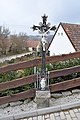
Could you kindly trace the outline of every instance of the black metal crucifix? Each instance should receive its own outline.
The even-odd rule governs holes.
[[[47,23],[47,18],[49,17],[44,14],[42,17],[42,22],[40,22],[39,26],[33,25],[32,30],[33,28],[33,31],[37,30],[41,33],[42,37],[41,42],[42,56],[42,61],[41,74],[40,72],[41,78],[45,78],[46,74],[46,67],[45,62],[46,48],[46,44],[45,35],[48,34],[49,30],[55,30],[56,28],[57,27],[53,26],[51,28],[50,23]]]

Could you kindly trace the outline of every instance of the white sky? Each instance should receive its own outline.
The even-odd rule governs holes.
[[[53,25],[57,25],[61,22],[77,23],[80,24],[80,0],[0,0],[0,26],[2,25],[6,27],[10,27],[9,28],[12,33],[24,32],[28,34],[28,35],[31,34],[37,34],[37,32],[33,32],[31,28],[30,30],[30,27],[33,26],[33,24],[38,25],[40,21],[42,21],[41,17],[45,12],[47,16],[48,14],[48,21]]]

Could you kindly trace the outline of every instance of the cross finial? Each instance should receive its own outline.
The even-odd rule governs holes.
[[[43,24],[46,25],[48,15],[47,17],[45,13],[42,17],[43,19]]]

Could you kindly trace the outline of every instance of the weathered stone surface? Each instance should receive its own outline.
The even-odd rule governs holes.
[[[60,113],[60,117],[62,120],[66,118],[65,114],[63,114],[65,113],[61,111]]]
[[[16,107],[12,107],[13,113],[17,114],[25,110],[21,110],[23,109],[19,106],[14,106]]]
[[[18,101],[16,102],[12,102],[11,101],[10,106],[15,106],[20,105],[24,102]]]
[[[34,103],[36,103],[36,97],[33,99]]]
[[[51,97],[56,98],[62,97],[62,94],[58,93],[53,93],[52,95],[51,93]]]
[[[41,91],[36,91],[36,95],[35,100],[36,100],[37,108],[42,108],[49,107],[49,103],[50,95],[50,91],[43,91],[39,90]]]
[[[55,98],[50,98],[49,102],[49,106],[52,107],[53,106],[55,102]]]
[[[0,105],[0,108],[4,108],[8,106],[9,104],[7,102],[6,104]]]
[[[3,113],[4,111],[1,107],[0,112],[0,117]]]
[[[36,91],[36,98],[50,98],[51,96],[50,91],[43,91],[39,90],[41,91]]]
[[[30,111],[32,112],[29,111],[27,112],[22,112],[14,115],[14,120],[21,120],[19,119],[24,118],[26,119],[26,117],[30,117],[33,116],[31,117],[37,116],[37,112],[35,111]],[[23,120],[25,119],[21,119]]]
[[[46,99],[41,98],[37,98],[36,103],[37,101],[37,107],[38,109],[41,108],[49,107],[49,99],[44,98]]]
[[[28,106],[31,110],[33,108],[34,109],[35,107],[35,110],[37,106],[36,105],[34,102],[35,101],[31,101],[28,105]]]
[[[25,101],[24,99],[24,104],[28,104],[31,100],[32,99],[26,99]]]
[[[63,94],[61,95],[66,96],[70,96],[72,93],[70,91],[66,91],[61,93]]]
[[[8,114],[13,113],[13,110],[11,106],[7,107],[6,107],[3,112],[4,112],[5,116],[7,114],[10,115]]]
[[[72,90],[73,95],[75,93],[80,93],[80,89],[76,89]]]
[[[46,99],[45,96],[43,99],[43,95],[41,99],[37,98],[38,104],[39,105],[40,105],[38,108],[42,108],[49,107],[48,106],[48,104],[51,108],[53,105],[54,109],[51,110],[50,108],[48,112],[47,108],[46,109],[46,111],[42,111],[43,110],[39,109],[40,112],[37,113],[40,115],[44,113],[42,112],[46,113],[45,114],[49,112],[49,113],[53,111],[53,110],[56,111],[61,110],[59,109],[64,110],[75,107],[80,106],[80,93],[75,92],[75,94],[73,94],[66,96],[60,95],[63,97],[56,98],[52,98],[54,97]],[[29,112],[36,110],[37,110],[37,105],[36,98],[35,99],[35,103],[34,100],[29,102],[27,101],[29,100],[24,101],[26,102],[25,105],[23,101],[23,104],[19,105],[16,104],[16,106],[11,106],[13,107],[9,106],[1,107],[0,110],[0,119],[3,120],[1,119],[5,120],[5,119],[7,120],[7,118],[4,119],[4,118],[7,114],[8,116],[10,115],[14,115],[14,117],[17,113],[18,117],[16,118],[18,118],[22,115],[20,114],[25,112],[25,117],[26,115],[26,113]],[[56,105],[57,106],[59,106],[58,110],[57,108]],[[75,113],[77,112],[75,111],[74,111]],[[72,114],[71,111],[70,114]],[[42,102],[41,100],[42,98]],[[53,118],[51,119],[53,120]]]
[[[13,115],[7,115],[0,117],[0,120],[14,120],[14,119]]]

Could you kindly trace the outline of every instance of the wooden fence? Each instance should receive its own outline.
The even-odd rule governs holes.
[[[28,76],[17,79],[14,80],[1,83],[0,84],[0,92],[4,90],[11,89],[11,88],[15,88],[28,84],[35,83],[37,79],[37,76],[35,75],[32,75]],[[0,73],[5,73],[10,71],[19,70],[27,68],[31,68],[32,67],[41,65],[41,59],[35,59],[33,60],[32,60],[20,63],[10,65],[2,67],[0,67]],[[26,91],[11,95],[12,96],[6,96],[0,97],[0,104],[8,103],[14,101],[20,100],[32,97],[35,97],[35,88],[31,89],[30,89]],[[67,90],[67,89],[75,87],[80,86],[80,78],[77,78],[73,79],[66,81],[54,84],[52,84],[48,87],[50,87],[50,91],[53,92],[59,91],[62,90]],[[68,60],[74,58],[80,58],[80,52],[76,52],[76,53],[67,54],[55,56],[47,57],[46,60],[46,64],[53,63],[61,61]],[[66,75],[77,72],[80,72],[80,65],[78,66],[76,66],[72,67],[59,70],[50,71],[50,78],[53,78]]]

